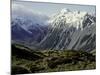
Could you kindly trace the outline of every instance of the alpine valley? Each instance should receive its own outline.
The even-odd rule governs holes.
[[[87,12],[81,11],[74,11],[65,8],[60,11],[57,12],[52,15],[46,15],[39,13],[35,13],[29,10],[29,11],[24,9],[20,10],[21,9],[12,10],[11,25],[11,52],[12,56],[11,58],[12,62],[11,67],[11,73],[15,75],[16,74],[36,73],[49,72],[69,71],[82,70],[86,70],[95,69],[96,67],[96,23],[96,16],[95,14],[91,14]]]
[[[76,11],[71,11],[68,9],[66,9],[64,8],[56,14],[52,16],[45,16],[45,15],[29,13],[24,11],[23,14],[19,14],[12,16],[12,20],[11,24],[12,30],[12,41],[14,42],[18,42],[23,43],[29,47],[37,49],[45,49],[66,50],[64,49],[73,50],[81,50],[90,51],[96,48],[96,19],[95,15],[92,15],[86,12]]]

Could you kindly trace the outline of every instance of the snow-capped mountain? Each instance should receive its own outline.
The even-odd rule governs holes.
[[[61,10],[61,12],[51,18],[51,20],[49,20],[49,24],[50,22],[52,26],[57,28],[58,26],[59,28],[64,27],[69,28],[70,27],[74,27],[78,29],[83,29],[85,25],[84,26],[83,21],[87,20],[88,24],[86,25],[92,25],[88,23],[95,23],[94,20],[95,22],[94,18],[96,18],[90,15],[86,12],[74,11],[70,11],[69,9],[65,9],[65,8]],[[62,26],[62,24],[63,24],[63,25]]]
[[[94,15],[91,15],[86,12],[76,11],[71,11],[68,9],[62,9],[59,13],[54,16],[48,21],[50,24],[52,28],[50,28],[48,33],[40,43],[39,46],[40,44],[41,48],[46,49],[53,49],[60,50],[67,49],[80,50],[80,49],[88,51],[95,49],[96,46],[95,42],[97,41],[95,40],[96,34],[96,19]]]
[[[51,17],[50,17],[43,15],[39,14],[35,14],[29,11],[25,11],[21,10],[22,11],[18,12],[13,11],[12,16],[12,20],[11,24],[12,30],[12,40],[17,40],[27,42],[29,44],[37,45],[36,47],[40,49],[46,49],[63,50],[84,50],[89,51],[95,49],[96,45],[96,16],[94,15],[92,15],[86,12],[80,11],[70,11],[69,9],[65,9],[65,8],[53,16]]]

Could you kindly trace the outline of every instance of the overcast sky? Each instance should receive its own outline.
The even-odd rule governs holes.
[[[49,3],[34,2],[30,1],[20,1],[14,0],[12,3],[12,10],[20,9],[21,10],[22,9],[26,11],[29,10],[35,13],[40,13],[44,14],[49,15],[49,16],[58,12],[62,9],[65,8],[70,9],[72,11],[76,11],[77,10],[82,11],[86,11],[86,12],[94,14],[96,9],[95,10],[95,6],[91,5],[79,5],[65,4]]]

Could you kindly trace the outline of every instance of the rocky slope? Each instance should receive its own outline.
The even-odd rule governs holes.
[[[51,20],[49,20],[49,24],[50,23],[52,28],[50,28],[48,33],[44,38],[39,45],[42,47],[40,48],[47,49],[54,49],[58,50],[61,49],[59,50],[67,49],[80,50],[80,49],[84,50],[89,51],[93,49],[95,49],[96,44],[95,43],[96,30],[94,29],[96,29],[96,25],[95,16],[91,15],[86,12],[74,11],[76,12],[71,11],[67,9],[64,9],[56,15],[51,18]]]

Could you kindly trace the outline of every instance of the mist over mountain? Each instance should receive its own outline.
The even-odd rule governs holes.
[[[88,51],[95,49],[96,45],[95,42],[97,41],[95,40],[96,34],[96,19],[95,15],[92,15],[86,12],[78,11],[70,11],[69,9],[65,9],[65,8],[63,9],[55,15],[51,17],[49,17],[45,15],[33,13],[29,11],[21,10],[19,11],[21,12],[14,11],[12,14],[12,20],[11,24],[12,30],[12,40],[18,40],[30,43],[30,44],[32,43],[37,45],[38,49],[49,49],[62,50],[67,49],[80,50],[80,49]]]
[[[26,8],[21,7],[23,8],[17,9],[19,8],[13,9],[12,10],[12,19],[11,23],[12,31],[11,30],[12,34],[12,40],[18,41],[22,42],[21,41],[28,43],[35,42],[36,43],[41,41],[42,38],[43,40],[43,38],[46,34],[48,28],[47,27],[47,22],[46,21],[50,18],[48,16],[37,13],[34,13],[28,9],[27,10],[26,12],[25,9]]]

